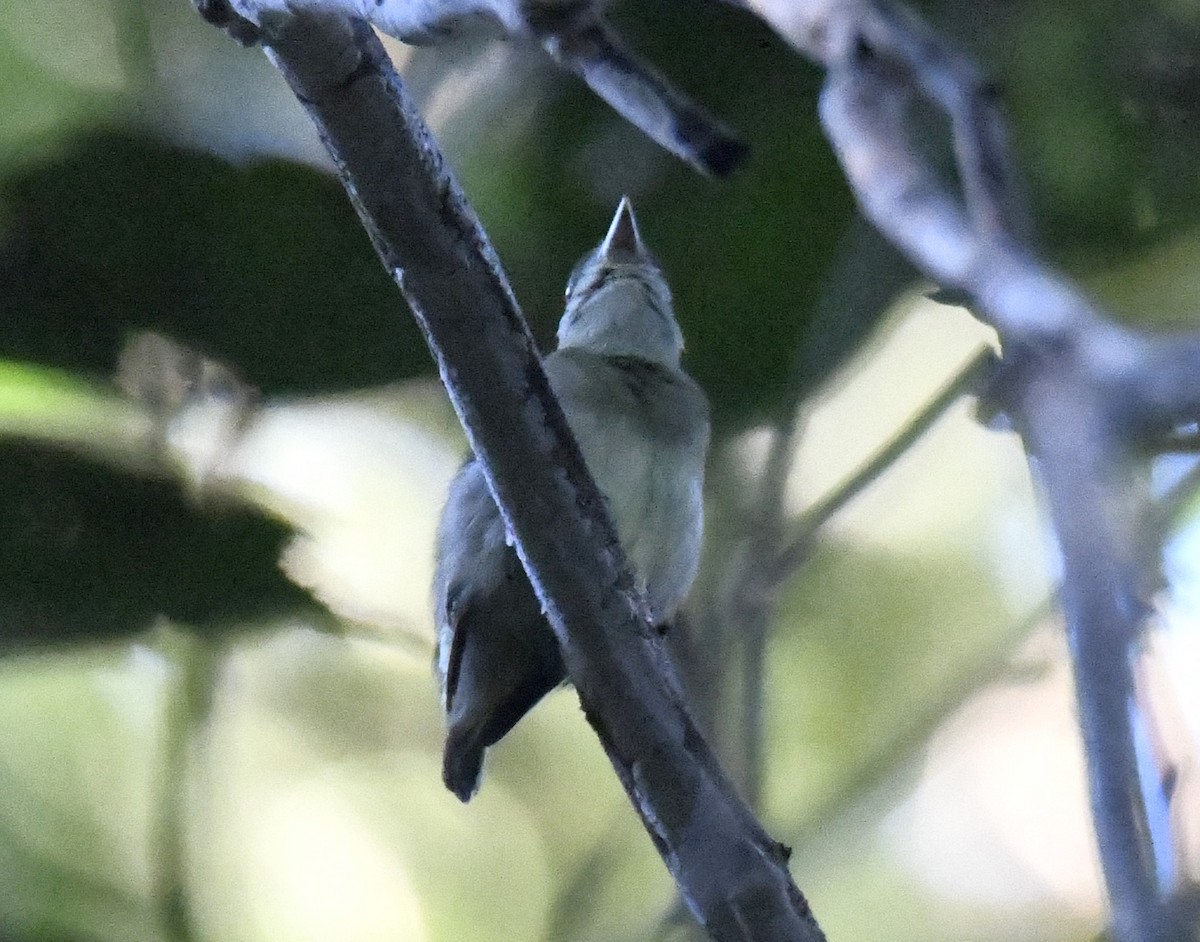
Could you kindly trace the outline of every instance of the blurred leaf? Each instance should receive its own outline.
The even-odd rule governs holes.
[[[67,372],[0,359],[0,436],[33,438],[43,443],[55,443],[102,455],[118,464],[139,465],[144,461],[144,447],[150,427],[149,420],[143,411],[108,387],[84,381]]]
[[[458,802],[441,784],[437,690],[427,658],[414,659],[383,645],[351,643],[291,627],[267,636],[261,633],[233,650],[222,674],[237,680],[223,686],[212,716],[202,765],[196,767],[197,796],[191,810],[191,884],[205,937],[240,940],[399,939],[438,942],[491,938],[542,939],[553,881],[543,836],[529,807],[493,777],[469,807]]]
[[[959,4],[928,0],[920,4],[930,23],[975,56],[985,73],[999,81],[1003,105],[1011,118],[1020,170],[1029,186],[1045,252],[1077,272],[1088,272],[1137,255],[1200,219],[1200,11],[1194,3],[1159,0],[1132,4],[1116,0],[1023,0]]]
[[[280,393],[358,389],[432,371],[424,344],[335,181],[313,169],[274,161],[236,167],[112,128],[120,95],[128,118],[229,153],[269,149],[298,110],[255,50],[237,50],[193,17],[184,0],[150,0],[140,56],[147,108],[133,109],[114,65],[113,7],[68,0],[42,22],[15,3],[0,11],[0,75],[8,124],[0,133],[0,360],[0,428],[64,443],[103,433],[124,448],[127,417],[84,377],[111,375],[121,343],[134,329],[159,329],[231,365],[267,394],[267,407],[239,431],[241,447],[297,430],[309,451],[280,452],[235,483],[272,486],[308,532],[346,539],[345,569],[363,583],[428,583],[417,560],[427,523],[404,503],[435,503],[396,458],[434,467],[445,458],[373,418],[374,402],[278,399]],[[550,697],[492,755],[482,795],[460,808],[438,783],[439,717],[425,652],[398,667],[395,652],[287,630],[239,645],[217,673],[223,684],[191,767],[185,849],[198,933],[211,939],[400,938],[626,938],[661,912],[670,885],[569,692]],[[446,134],[454,160],[541,339],[551,338],[570,265],[600,238],[618,195],[628,192],[673,284],[688,343],[687,363],[711,393],[720,422],[739,427],[814,389],[860,345],[909,271],[861,223],[814,115],[822,76],[749,17],[724,5],[670,0],[658,5],[616,4],[615,16],[633,45],[748,139],[751,163],[729,183],[705,181],[671,160],[535,51],[516,70],[516,92]],[[1013,926],[978,921],[967,933],[955,904],[928,896],[880,852],[875,833],[912,771],[898,756],[920,747],[940,708],[974,685],[1011,628],[1005,607],[1036,581],[1022,565],[998,562],[985,517],[964,514],[951,483],[991,488],[986,454],[964,469],[942,456],[915,482],[900,469],[896,489],[859,502],[785,598],[770,649],[768,807],[782,836],[820,834],[796,867],[830,933],[867,938],[883,913],[901,938],[1011,938]],[[1106,287],[1126,310],[1168,307],[1186,320],[1198,205],[1196,14],[1181,0],[1137,5],[1018,2],[926,6],[1001,79],[1050,253],[1081,272],[1121,262]],[[312,604],[276,568],[285,529],[238,510],[196,507],[173,484],[133,479],[33,447],[0,447],[0,646],[134,633],[162,614],[197,625],[264,629],[256,619]],[[109,707],[11,656],[0,689],[0,889],[21,905],[0,904],[0,936],[50,937],[61,927],[102,939],[153,938],[155,929],[117,852],[144,821],[120,775],[161,756],[128,758],[130,723],[146,723],[144,691]],[[858,839],[830,821],[874,764],[889,764],[886,786],[851,812]],[[38,139],[46,155],[68,128],[93,129],[16,175],[8,158]],[[413,552],[393,579],[390,557],[358,531],[362,517]],[[839,453],[886,409],[869,404],[834,429]],[[452,63],[430,94],[444,115],[458,90]],[[912,374],[929,370],[929,343],[905,357]],[[227,43],[230,55],[192,56],[195,44]],[[161,28],[168,2],[192,19]],[[55,41],[75,13],[90,27]],[[1021,930],[1042,932],[1041,914],[1021,915]],[[360,438],[372,461],[347,463]],[[278,484],[302,469],[302,493]],[[106,668],[75,665],[92,683]],[[337,434],[312,434],[314,416]],[[141,0],[117,5],[136,18]]]
[[[118,34],[115,27],[111,3],[94,3],[87,0],[63,0],[47,8],[42,16],[32,17],[22,3],[0,2],[0,107],[6,118],[0,125],[0,166],[58,146],[64,136],[78,129],[113,120],[119,111],[125,83],[117,59]]]
[[[824,545],[781,604],[780,623],[769,647],[767,807],[793,830],[809,823],[809,812],[841,797],[860,769],[917,729],[927,736],[938,719],[924,715],[930,702],[955,706],[972,691],[957,686],[984,682],[977,665],[995,662],[997,646],[1007,645],[1013,620],[996,585],[983,573],[966,568],[961,557],[932,558],[898,557],[844,545]]]
[[[0,933],[7,929],[24,942],[70,937],[117,942],[148,942],[161,938],[150,900],[152,809],[159,781],[154,749],[159,731],[157,718],[167,665],[143,651],[141,657],[93,649],[65,655],[9,658],[0,663],[0,879]]]
[[[716,112],[734,116],[754,148],[750,164],[730,184],[714,185],[661,153],[571,78],[546,69],[542,88],[525,83],[527,116],[521,134],[492,135],[483,116],[471,139],[499,141],[458,155],[460,173],[501,253],[536,333],[548,342],[558,319],[566,273],[602,235],[618,195],[631,191],[646,233],[672,281],[689,346],[688,366],[713,394],[718,417],[740,424],[790,399],[798,344],[812,345],[799,393],[817,386],[871,330],[883,304],[847,302],[815,336],[810,324],[827,270],[848,249],[841,243],[855,216],[839,170],[813,117],[819,78],[765,31],[731,10],[678,4],[624,24],[634,45],[658,59]],[[237,170],[214,159],[180,153],[142,138],[109,134],[88,136],[57,160],[12,178],[0,189],[11,218],[0,256],[0,286],[7,315],[0,322],[0,355],[96,371],[110,369],[123,331],[157,329],[235,366],[265,392],[360,387],[432,370],[423,343],[394,286],[382,271],[336,182],[310,169],[274,162]],[[868,248],[853,281],[891,295],[895,262]],[[704,68],[718,53],[732,75]],[[507,111],[490,117],[497,128],[512,117]]]
[[[202,627],[307,603],[307,596],[289,583],[279,571],[277,561],[287,530],[245,511],[199,509],[172,484],[136,479],[80,460],[27,445],[0,442],[0,630],[0,647],[60,642],[69,639],[125,636],[143,631],[159,615]]]
[[[309,167],[275,161],[239,169],[214,158],[188,154],[137,136],[108,134],[85,137],[57,158],[0,184],[10,214],[0,253],[0,355],[92,372],[110,373],[126,335],[135,329],[160,329],[209,355],[235,364],[250,382],[268,392],[363,387],[433,370],[427,349],[396,288],[383,271],[339,184]]]

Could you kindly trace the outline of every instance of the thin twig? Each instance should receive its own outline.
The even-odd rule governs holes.
[[[1028,238],[1032,230],[1023,190],[1018,180],[995,88],[970,60],[942,42],[921,20],[904,8],[882,4],[873,8],[873,16],[862,17],[862,36],[870,46],[872,55],[885,61],[890,68],[901,70],[904,81],[941,107],[951,119],[957,161],[962,177],[964,204],[977,230],[986,238]]]
[[[751,534],[745,552],[752,568],[736,582],[742,589],[729,615],[746,633],[742,693],[742,770],[745,796],[754,808],[760,799],[762,770],[762,693],[768,629],[781,586],[808,558],[820,528],[899,459],[961,397],[978,387],[996,359],[990,347],[981,348],[940,391],[859,469],[833,489],[828,496],[804,514],[785,538],[782,527],[784,490],[794,451],[797,431],[796,412],[775,431],[762,478],[759,503],[751,515]]]
[[[803,424],[803,398],[815,370],[827,370],[830,352],[845,352],[860,323],[874,324],[899,292],[915,278],[915,271],[858,215],[845,232],[816,304],[808,315],[797,320],[805,326],[795,354],[789,392],[773,428],[767,457],[756,485],[756,495],[745,519],[743,536],[728,565],[723,596],[715,615],[726,636],[741,648],[740,734],[735,747],[741,758],[734,766],[739,770],[743,793],[753,808],[759,805],[764,762],[763,739],[763,708],[767,651],[779,595],[797,567],[785,570],[775,565],[787,541],[785,491]],[[725,663],[739,662],[726,647]]]
[[[829,798],[808,811],[799,830],[788,836],[795,850],[802,860],[810,847],[815,854],[828,835],[828,825],[851,811],[884,783],[895,778],[897,767],[912,760],[925,749],[931,736],[973,696],[985,686],[1002,678],[1011,665],[1014,651],[1041,624],[1053,614],[1059,603],[1060,586],[1028,613],[999,634],[981,656],[968,665],[956,679],[944,686],[946,693],[934,701],[922,704],[919,714],[913,718],[878,751],[872,754],[827,789]],[[1176,507],[1194,491],[1200,476],[1187,475],[1168,489],[1156,503],[1156,508]],[[1167,933],[1163,938],[1173,940],[1181,937]]]
[[[185,633],[165,625],[156,629],[151,641],[160,653],[174,666],[176,677],[168,696],[163,733],[163,771],[157,829],[157,895],[166,936],[173,942],[190,942],[196,935],[187,879],[188,872],[187,849],[188,797],[193,750],[209,719],[216,682],[216,672],[219,659],[215,646],[210,640]]]
[[[895,78],[878,48],[856,46],[845,57],[832,60],[821,102],[821,117],[865,214],[920,268],[944,286],[961,290],[974,300],[973,311],[996,327],[1006,348],[1019,349],[1029,345],[1066,350],[1113,406],[1112,419],[1134,430],[1148,429],[1153,433],[1200,418],[1200,336],[1193,332],[1151,337],[1119,325],[1067,279],[1040,260],[1029,245],[1012,235],[1022,227],[1016,222],[1000,227],[980,224],[917,153],[905,130],[910,89]],[[978,137],[975,148],[956,145],[958,152],[983,155],[958,167],[967,183],[990,173],[990,184],[976,183],[979,192],[1016,173],[981,170],[1005,159],[994,111],[981,106],[963,113],[976,115],[975,127],[964,116],[955,127],[956,134]],[[864,31],[874,36],[903,21],[876,14],[883,4],[866,4]],[[995,217],[1013,213],[1022,200],[992,196],[983,215]],[[942,70],[943,46],[925,45],[929,70]],[[991,94],[986,82],[978,87]]]
[[[739,768],[744,796],[752,808],[760,807],[763,772],[763,700],[765,688],[766,651],[782,581],[774,577],[769,563],[777,554],[783,538],[786,487],[792,465],[800,423],[798,409],[790,409],[772,433],[772,442],[759,483],[758,496],[748,516],[749,531],[738,556],[731,565],[733,587],[726,616],[742,637],[741,719]]]
[[[341,17],[289,16],[261,20],[267,52],[310,113],[386,268],[391,271],[418,319],[457,412],[556,636],[583,707],[628,794],[696,918],[716,940],[821,940],[821,931],[786,868],[787,850],[768,836],[734,791],[680,699],[658,635],[647,619],[604,505],[541,369],[537,351],[493,250],[369,24]]]
[[[721,754],[731,766],[741,791],[753,809],[759,806],[765,763],[763,727],[767,654],[779,596],[792,572],[780,573],[770,563],[780,555],[784,533],[786,483],[803,425],[802,402],[813,386],[813,375],[829,376],[831,358],[842,359],[863,333],[863,325],[873,325],[892,300],[917,276],[909,264],[858,214],[846,229],[815,306],[797,321],[803,325],[793,362],[791,380],[771,432],[771,442],[763,469],[755,481],[752,505],[744,511],[714,598],[695,603],[697,640],[688,647],[694,704],[700,709]],[[716,725],[717,705],[728,680],[737,678],[740,707],[728,728]],[[682,903],[673,907],[660,924],[659,937],[685,916]]]
[[[854,472],[830,491],[828,495],[804,512],[792,528],[786,545],[772,565],[777,573],[786,574],[792,572],[808,557],[818,531],[837,513],[868,487],[902,455],[952,407],[965,395],[977,389],[994,366],[997,357],[990,347],[982,347],[968,359],[955,375],[894,435]]]

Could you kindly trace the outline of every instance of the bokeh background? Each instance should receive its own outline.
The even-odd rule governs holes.
[[[481,794],[465,808],[440,786],[441,721],[431,669],[429,590],[435,517],[465,445],[405,304],[376,261],[304,115],[266,59],[205,25],[185,0],[0,1],[0,941],[15,942],[593,940],[690,938],[669,881],[568,690],[552,695],[492,754]],[[714,405],[706,558],[679,646],[712,738],[775,837],[794,847],[793,869],[831,940],[1092,940],[1106,923],[1060,628],[1050,605],[1057,563],[1018,438],[963,398],[830,518],[816,513],[995,338],[963,309],[945,305],[862,223],[814,117],[821,76],[753,20],[716,2],[616,3],[612,18],[635,46],[748,140],[751,158],[728,182],[705,181],[658,150],[534,49],[477,36],[440,49],[390,47],[499,252],[536,336],[551,342],[567,271],[601,237],[620,194],[633,198],[644,235],[669,273],[687,342],[686,362]],[[1200,293],[1200,10],[1189,0],[988,0],[920,7],[1001,81],[1045,252],[1125,319],[1155,327],[1196,326]],[[1159,804],[1163,871],[1182,880],[1199,866],[1200,536],[1190,495],[1193,457],[1142,462],[1169,505],[1156,621],[1138,666],[1146,783],[1174,783]],[[753,597],[764,531],[796,542],[796,567],[765,599]],[[793,460],[777,505],[761,496],[782,448]],[[944,159],[937,121],[927,122],[930,159]]]

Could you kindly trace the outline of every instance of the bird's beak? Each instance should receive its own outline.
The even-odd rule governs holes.
[[[606,260],[612,262],[629,261],[631,256],[635,259],[642,259],[648,254],[641,239],[633,209],[628,197],[622,197],[607,234],[600,247],[599,254]]]

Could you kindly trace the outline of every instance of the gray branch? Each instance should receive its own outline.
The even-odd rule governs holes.
[[[469,23],[485,22],[499,29],[506,37],[538,41],[560,67],[579,76],[603,100],[662,147],[703,173],[722,177],[731,173],[746,156],[746,146],[724,125],[673,86],[648,63],[628,51],[602,17],[602,0],[194,0],[206,19],[226,28],[242,42],[254,42],[259,23],[291,13],[359,17],[402,41],[424,44],[453,40]]]
[[[747,148],[732,132],[677,90],[650,65],[629,52],[603,21],[594,15],[581,19],[577,17],[556,22],[552,29],[539,31],[543,47],[560,66],[580,76],[596,94],[665,149],[702,172],[722,177],[732,172],[745,158]]]
[[[1130,665],[1132,650],[1145,614],[1137,553],[1139,547],[1128,502],[1132,483],[1120,464],[1122,453],[1102,396],[1066,357],[1037,358],[1020,383],[1013,406],[1025,423],[1026,448],[1034,455],[1065,565],[1059,599],[1064,611],[1088,775],[1092,812],[1118,939],[1136,942],[1165,941],[1158,931],[1161,918],[1154,859],[1139,780],[1131,720],[1134,694]]]
[[[1200,416],[1200,337],[1150,337],[1119,326],[1064,277],[1043,263],[1028,242],[1030,227],[994,93],[975,68],[915,18],[882,0],[741,0],[803,53],[829,69],[821,105],[821,118],[864,213],[927,275],[970,296],[978,313],[998,330],[1005,352],[1001,393],[1022,434],[1054,523],[1064,566],[1062,598],[1073,662],[1081,732],[1087,756],[1092,810],[1118,939],[1122,942],[1162,942],[1167,936],[1137,775],[1130,715],[1133,686],[1129,662],[1145,616],[1144,579],[1137,553],[1150,514],[1137,495],[1129,451],[1133,438],[1151,439]],[[920,156],[909,136],[909,103],[915,93],[948,115],[962,193],[952,193]]]
[[[367,22],[342,17],[282,14],[258,19],[266,51],[310,113],[385,266],[393,273],[425,334],[438,368],[556,635],[583,706],[633,803],[697,919],[717,940],[822,940],[823,936],[787,869],[787,850],[768,836],[729,784],[677,693],[677,685],[636,591],[607,512],[544,376],[535,347],[495,253]]]

